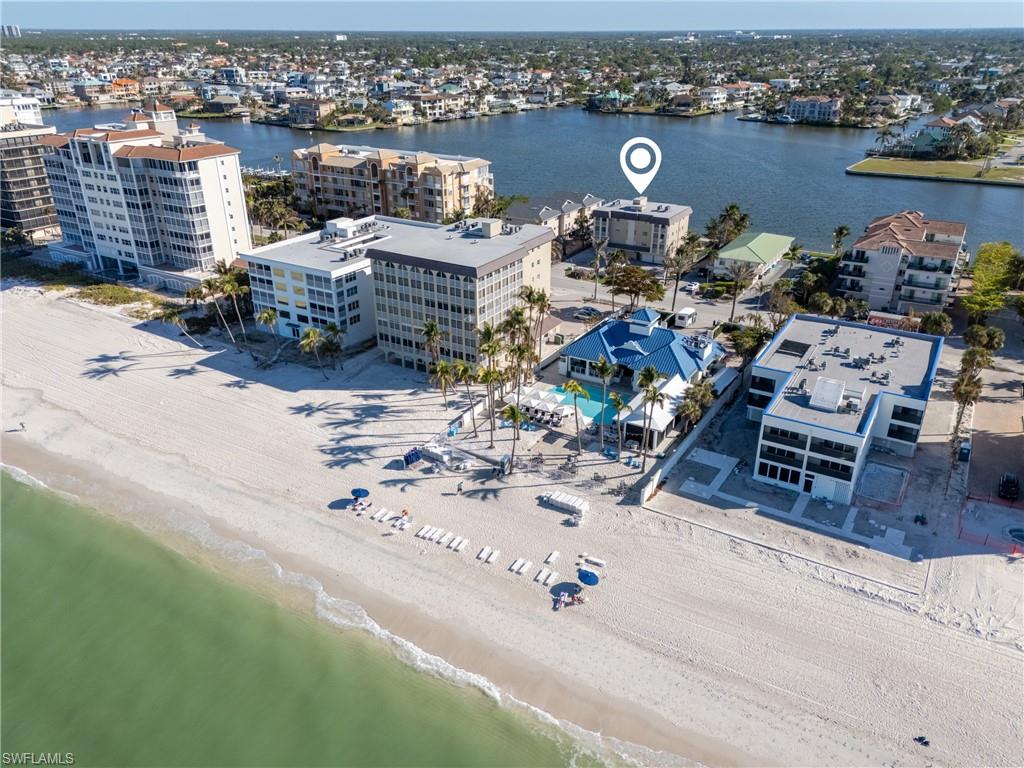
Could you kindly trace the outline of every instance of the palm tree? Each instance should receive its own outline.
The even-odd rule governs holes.
[[[653,384],[643,389],[643,393],[642,402],[645,409],[642,452],[642,460],[641,473],[645,472],[649,443],[649,435],[650,425],[653,418],[654,405],[662,405],[665,400],[665,395]],[[650,409],[646,408],[649,404]]]
[[[446,335],[435,320],[429,318],[421,328],[420,333],[424,340],[423,344],[432,358],[432,363],[436,365],[440,355],[440,345],[442,338]]]
[[[203,348],[202,344],[189,334],[183,316],[182,310],[179,306],[172,304],[165,304],[156,317],[156,318],[165,323],[177,326],[183,335],[184,335],[198,347]]]
[[[528,420],[527,415],[515,405],[509,404],[504,407],[501,412],[501,417],[512,424],[514,430],[513,435],[512,447],[509,466],[509,472],[511,473],[514,463],[516,446],[520,433],[520,425]]]
[[[247,343],[247,334],[239,306],[238,301],[238,296],[243,296],[248,293],[250,289],[246,286],[239,283],[236,277],[232,274],[228,274],[220,279],[221,290],[224,295],[231,298],[236,314],[239,323],[242,331],[243,338]]]
[[[587,395],[586,391],[577,380],[569,379],[563,386],[563,392],[572,395],[577,439],[577,455],[581,455],[582,451],[582,439],[579,424],[577,401],[578,397]]]
[[[490,428],[490,441],[489,448],[494,449],[494,444],[495,419],[494,410],[494,397],[495,387],[499,382],[501,378],[501,373],[496,368],[488,367],[478,370],[478,381],[485,385],[488,397]]]
[[[594,366],[594,373],[601,378],[603,387],[602,392],[602,403],[607,403],[607,388],[611,380],[617,369],[616,365],[610,362],[601,354]],[[604,412],[603,407],[600,416],[599,431],[600,443],[603,450],[604,445],[604,429],[605,425]]]
[[[619,422],[619,415],[628,408],[627,404],[618,393],[614,392],[608,397],[608,402],[615,412],[615,419],[617,434],[617,447],[618,455],[621,456],[622,450],[622,426]]]
[[[842,251],[844,242],[846,238],[850,233],[849,227],[845,225],[839,225],[833,232],[833,250],[836,256],[840,258]]]
[[[959,407],[955,423],[954,436],[958,435],[967,405],[975,404],[980,397],[983,387],[981,377],[977,372],[963,369],[953,384],[952,393]]]
[[[302,352],[314,354],[318,365],[325,381],[329,378],[324,370],[320,355],[320,348],[324,338],[319,328],[313,327],[307,327],[300,338],[299,347]]]
[[[965,351],[961,359],[961,371],[975,374],[991,366],[993,361],[993,356],[992,352],[981,347],[972,347]]]
[[[599,280],[599,274],[601,263],[605,260],[606,252],[606,247],[608,242],[607,237],[594,242],[594,259],[592,263],[592,267],[594,271],[594,288],[593,301],[597,300]]]
[[[520,306],[515,306],[509,312],[504,321],[500,324],[499,329],[505,336],[509,347],[518,343],[530,337],[530,324],[526,316],[524,308]]]
[[[660,380],[666,377],[654,366],[649,365],[641,369],[637,375],[637,388],[646,393],[650,389],[657,391],[655,384]],[[648,401],[644,400],[645,413],[644,416],[644,444],[643,448],[644,456],[644,462],[646,461],[647,439],[647,426],[646,405]]]
[[[675,282],[672,304],[672,310],[674,313],[681,275],[696,262],[703,248],[699,234],[695,232],[689,232],[677,248],[675,254],[677,262],[673,261]]]
[[[536,359],[533,349],[532,340],[527,339],[511,346],[508,350],[507,358],[514,377],[513,381],[517,387],[517,408],[520,404],[521,394],[527,372]]]
[[[275,349],[279,349],[281,344],[280,337],[275,330],[278,317],[278,313],[276,309],[272,308],[265,308],[256,316],[256,322],[260,325],[266,326],[269,332],[274,336],[275,342]]]
[[[684,433],[689,431],[690,426],[697,423],[702,417],[704,412],[697,400],[691,397],[688,391],[682,402],[678,405],[676,413],[684,418],[686,426]]]
[[[716,397],[716,393],[712,381],[705,378],[691,385],[686,392],[686,396],[696,401],[701,408],[705,409],[713,403]]]
[[[477,426],[475,414],[475,405],[469,384],[477,382],[477,372],[466,361],[456,361],[453,366],[454,374],[456,383],[460,383],[465,385],[467,400],[469,401],[474,437],[477,433]]]
[[[729,322],[733,322],[735,315],[736,302],[740,294],[749,287],[753,280],[755,269],[751,264],[744,262],[736,262],[728,267],[727,273],[734,282],[734,287],[732,305]]]
[[[203,279],[201,286],[205,297],[211,299],[217,313],[227,332],[232,343],[237,347],[237,343],[229,326],[223,314],[218,300],[221,293],[221,288],[220,281],[216,278],[210,278]]]
[[[457,381],[456,374],[453,366],[450,362],[442,360],[433,364],[433,371],[432,380],[442,392],[446,410],[449,406],[447,396],[448,389],[453,388]]]
[[[543,328],[543,321],[552,307],[549,295],[544,290],[539,290],[535,292],[533,302],[533,308],[536,314],[536,329],[534,333],[537,344],[537,359],[540,360],[542,351],[541,347]]]
[[[819,314],[828,314],[831,310],[833,303],[832,297],[826,291],[820,291],[811,295],[808,301],[808,305],[811,310]]]
[[[323,333],[326,347],[331,350],[332,364],[336,368],[343,351],[343,347],[342,340],[346,331],[334,322],[329,322],[324,326]]]
[[[203,289],[199,286],[193,286],[185,289],[184,297],[192,303],[192,310],[196,309],[199,301],[203,300],[204,296]]]
[[[606,280],[610,279],[617,268],[628,262],[628,258],[624,252],[620,249],[616,249],[607,259],[605,269]],[[611,308],[614,313],[615,307],[615,294],[613,290],[611,293]]]

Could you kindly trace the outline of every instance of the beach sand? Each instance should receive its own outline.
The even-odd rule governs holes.
[[[168,527],[257,549],[288,572],[316,579],[330,596],[357,603],[381,627],[555,717],[611,739],[645,746],[645,763],[676,763],[667,753],[709,765],[1013,764],[1019,761],[1022,646],[1019,633],[1002,633],[998,642],[954,627],[958,613],[988,611],[1020,626],[1019,578],[1001,558],[980,555],[921,564],[937,570],[936,591],[898,598],[839,575],[595,493],[586,526],[566,528],[561,514],[537,504],[537,495],[554,486],[542,476],[523,473],[496,482],[477,475],[437,475],[399,468],[402,454],[441,430],[453,414],[417,374],[382,364],[374,351],[349,361],[325,382],[316,370],[294,365],[257,372],[250,358],[218,342],[199,351],[168,328],[19,286],[3,291],[3,418],[5,431],[2,461],[157,532]],[[562,552],[556,570],[571,581],[577,554],[587,551],[608,561],[588,604],[554,612],[549,592],[531,580],[550,550]],[[369,488],[374,506],[411,510],[414,526],[399,534],[342,507],[356,486]],[[411,535],[427,523],[471,539],[461,555]],[[961,573],[1000,595],[982,599],[957,584]],[[492,566],[474,559],[481,546],[497,547],[503,553]],[[522,577],[509,573],[506,566],[520,556],[534,563]],[[932,741],[927,751],[911,741],[921,733]],[[466,494],[454,495],[457,480],[465,479]]]

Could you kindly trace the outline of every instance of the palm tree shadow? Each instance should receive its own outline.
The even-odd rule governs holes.
[[[179,378],[184,378],[193,376],[203,372],[201,369],[194,365],[183,368],[173,368],[168,374],[169,377],[178,379]]]
[[[321,413],[332,413],[338,408],[342,407],[340,403],[334,402],[323,401],[319,403],[308,402],[303,404],[289,407],[289,411],[294,415],[300,415],[308,418]]]
[[[138,364],[133,362],[119,367],[115,367],[109,364],[102,364],[86,370],[82,372],[81,376],[88,379],[99,380],[111,377],[118,377],[122,373]]]
[[[91,358],[85,360],[86,363],[99,364],[106,364],[134,359],[134,355],[126,351],[114,354],[103,353]]]
[[[248,389],[251,384],[256,383],[243,378],[239,378],[231,381],[222,383],[221,386],[230,388],[241,389]]]

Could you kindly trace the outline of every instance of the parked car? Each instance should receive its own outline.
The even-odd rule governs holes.
[[[593,319],[599,317],[603,314],[601,311],[591,307],[584,307],[574,313],[573,318],[579,320],[584,321]]]
[[[679,288],[679,292],[686,292],[691,293],[695,292],[699,290],[702,285],[698,282],[688,281],[690,282],[681,282]]]
[[[1000,478],[998,488],[998,494],[999,498],[1015,501],[1019,498],[1020,490],[1020,484],[1017,476],[1011,473],[1004,473]]]

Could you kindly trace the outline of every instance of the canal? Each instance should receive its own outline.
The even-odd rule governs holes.
[[[491,160],[498,193],[532,196],[588,192],[607,198],[633,196],[633,191],[619,170],[618,151],[624,140],[640,134],[657,142],[664,156],[659,174],[646,193],[651,200],[687,204],[695,210],[691,226],[700,227],[732,201],[751,214],[751,228],[792,235],[807,248],[830,249],[832,229],[843,223],[859,233],[872,218],[904,209],[921,210],[929,217],[967,222],[967,241],[973,250],[982,241],[1007,240],[1024,247],[1022,216],[1024,190],[971,184],[847,176],[843,169],[860,159],[877,135],[871,130],[775,125],[738,121],[732,113],[691,119],[651,116],[601,115],[565,108],[364,132],[309,131],[223,120],[198,121],[209,135],[241,150],[242,165],[274,168],[274,155],[281,155],[287,169],[290,150],[321,142],[350,143],[478,156]],[[44,119],[62,131],[123,119],[127,107],[47,111]]]

